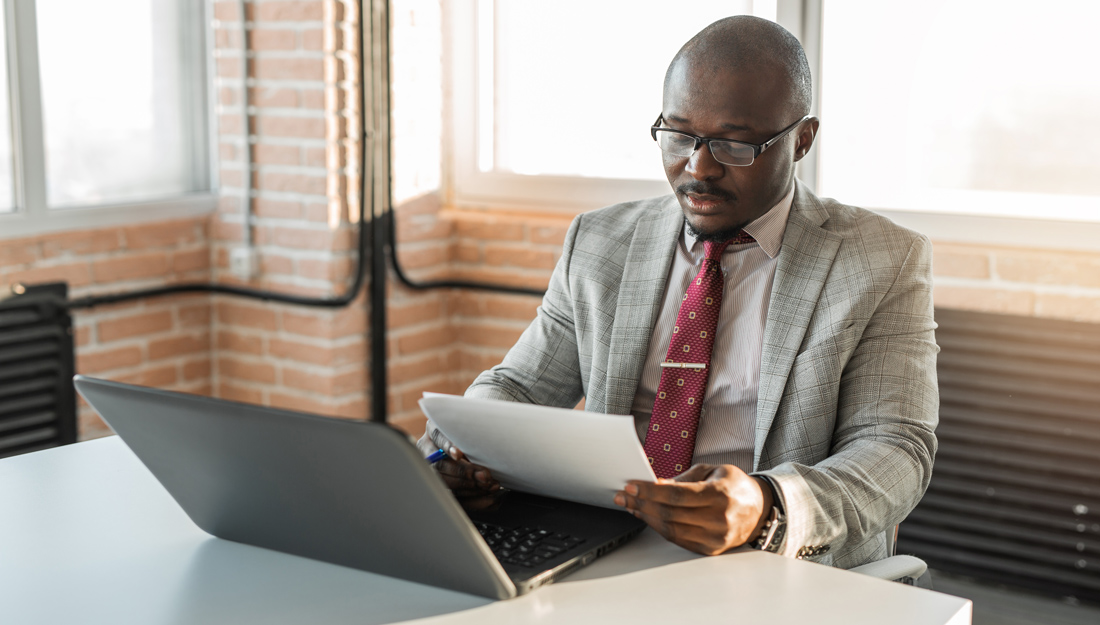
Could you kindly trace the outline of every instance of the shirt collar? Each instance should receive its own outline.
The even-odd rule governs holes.
[[[793,200],[796,185],[792,184],[791,191],[767,212],[745,226],[743,230],[754,238],[763,251],[771,258],[775,258],[779,252]],[[696,238],[690,231],[685,220],[684,233],[684,242],[688,251],[693,250],[696,243]],[[731,247],[726,251],[732,251]]]

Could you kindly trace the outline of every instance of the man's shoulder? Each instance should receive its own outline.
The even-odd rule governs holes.
[[[815,198],[818,207],[828,216],[820,226],[826,230],[842,237],[842,245],[853,251],[892,250],[901,255],[907,254],[911,247],[919,241],[927,242],[927,237],[918,232],[903,226],[880,214],[863,208],[842,203],[832,198]]]

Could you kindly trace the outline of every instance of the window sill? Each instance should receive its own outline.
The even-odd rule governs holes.
[[[104,228],[108,227],[180,219],[213,213],[217,205],[218,195],[214,192],[202,192],[174,198],[119,204],[53,209],[44,212],[0,214],[0,239],[11,239],[64,231]]]

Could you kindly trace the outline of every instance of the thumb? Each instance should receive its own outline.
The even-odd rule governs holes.
[[[715,469],[720,468],[713,465],[705,464],[696,464],[680,475],[675,477],[674,480],[680,482],[691,482],[704,481],[710,478]]]

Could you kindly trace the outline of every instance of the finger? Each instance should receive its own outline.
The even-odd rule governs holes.
[[[450,449],[454,447],[453,443],[437,428],[433,424],[429,423],[428,431],[428,435],[430,439],[438,448],[449,452]]]
[[[645,522],[658,533],[671,542],[694,552],[706,555],[713,555],[721,552],[722,546],[713,540],[705,531],[698,527],[674,522],[670,523],[664,520],[641,513],[636,513],[637,517]]]
[[[657,482],[649,482],[633,481],[629,482],[624,489],[626,493],[638,499],[676,506],[689,507],[704,507],[713,505],[714,501],[713,495],[709,492],[713,487],[706,482],[693,481],[689,482],[679,482],[671,480],[661,480]]]
[[[692,466],[686,471],[673,479],[678,482],[685,482],[704,481],[708,479],[715,470],[719,468],[718,466],[706,464],[698,464]]]
[[[695,526],[700,528],[709,533],[722,533],[721,521],[722,517],[720,508],[714,507],[687,507],[670,505],[642,499],[624,494],[624,506],[629,512],[658,520],[664,523]]]

